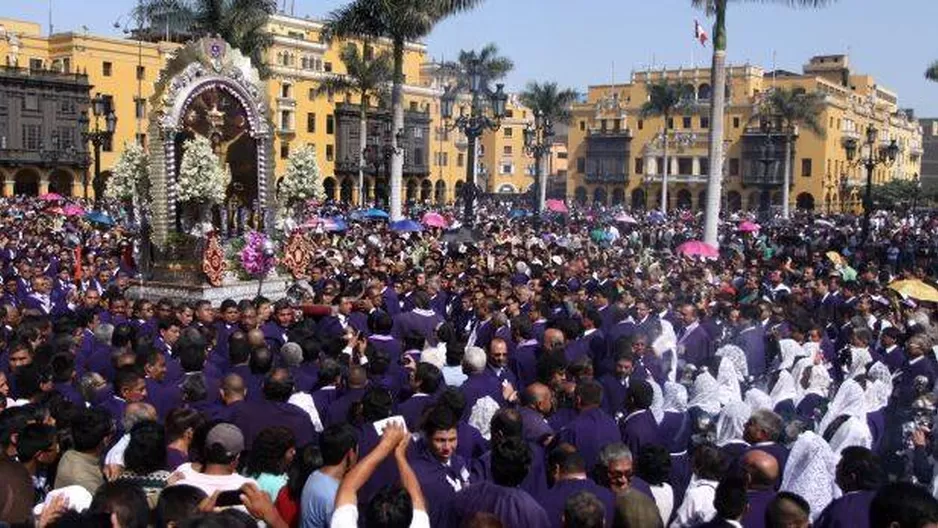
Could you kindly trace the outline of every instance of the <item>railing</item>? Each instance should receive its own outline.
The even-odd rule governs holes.
[[[585,176],[586,183],[614,183],[627,184],[628,180],[628,175],[623,173],[617,174],[605,174],[587,173]]]
[[[705,174],[669,174],[668,179],[669,183],[705,183],[709,176]],[[663,174],[646,174],[644,177],[644,181],[648,183],[657,183],[663,181]]]
[[[33,79],[39,81],[62,82],[75,82],[88,84],[88,75],[84,73],[66,73],[43,69],[33,69],[22,67],[4,66],[0,66],[0,76],[11,77],[15,77],[25,79]]]
[[[784,179],[781,174],[777,175],[753,174],[744,174],[742,176],[742,183],[746,185],[767,186],[782,186]]]
[[[9,163],[49,165],[54,164],[62,164],[75,165],[85,167],[90,165],[90,156],[87,152],[63,150],[0,149],[0,162]]]
[[[617,129],[611,128],[604,129],[600,128],[589,128],[587,131],[587,137],[619,137],[632,138],[632,131],[628,128],[621,128]]]

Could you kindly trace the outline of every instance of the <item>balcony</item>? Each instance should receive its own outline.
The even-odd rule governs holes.
[[[585,176],[585,182],[589,184],[622,184],[624,185],[628,183],[628,175],[623,173],[616,174],[614,173],[587,173]]]
[[[20,149],[0,149],[0,164],[11,165],[24,165],[31,164],[41,166],[68,165],[80,167],[88,167],[90,164],[90,155],[86,152],[75,150],[42,150]]]
[[[632,138],[632,131],[628,128],[608,128],[604,129],[600,128],[589,128],[587,131],[587,136],[590,137],[619,138]]]
[[[668,177],[669,184],[676,183],[706,183],[708,178],[708,174],[670,174]],[[663,174],[646,174],[643,178],[644,183],[660,183],[663,179]]]
[[[747,185],[766,187],[779,186],[783,185],[784,179],[779,170],[774,173],[769,174],[759,173],[755,174],[751,173],[744,173],[742,176],[742,184]]]
[[[20,81],[42,83],[56,83],[73,85],[74,84],[89,86],[88,75],[80,73],[64,73],[51,70],[22,68],[9,66],[0,66],[0,77],[8,79],[15,79]]]

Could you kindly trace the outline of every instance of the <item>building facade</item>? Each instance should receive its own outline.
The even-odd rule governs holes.
[[[722,201],[727,211],[776,209],[781,207],[786,135],[777,129],[762,130],[759,125],[759,111],[764,94],[775,87],[823,92],[827,97],[819,119],[824,134],[796,128],[792,151],[790,199],[792,207],[819,211],[852,210],[860,207],[865,170],[847,162],[844,139],[862,139],[868,124],[879,129],[878,145],[885,145],[894,139],[901,148],[897,162],[889,167],[878,167],[874,173],[874,184],[896,179],[913,179],[922,171],[922,129],[909,112],[899,108],[897,95],[876,83],[871,76],[853,73],[846,55],[813,56],[800,74],[783,71],[767,72],[755,65],[728,66],[724,130],[724,181]],[[585,102],[576,105],[568,142],[571,164],[566,196],[576,201],[628,205],[633,208],[660,208],[664,165],[663,138],[666,133],[669,142],[668,179],[668,208],[702,209],[706,201],[706,183],[709,170],[708,146],[711,92],[709,68],[634,72],[628,84],[590,86]],[[663,80],[691,85],[694,93],[666,124],[661,117],[642,118],[640,110],[648,95],[647,85]]]
[[[266,55],[271,75],[266,79],[272,125],[276,177],[285,173],[290,153],[303,144],[315,149],[328,198],[358,200],[358,169],[361,158],[365,157],[365,197],[384,204],[389,190],[386,145],[391,134],[397,134],[404,146],[405,165],[402,192],[406,201],[452,202],[466,178],[468,142],[463,134],[446,126],[440,118],[440,98],[447,80],[440,76],[438,67],[429,61],[425,44],[408,42],[405,52],[404,77],[405,129],[398,131],[389,130],[389,102],[367,101],[369,119],[364,153],[360,147],[359,100],[354,94],[318,94],[322,79],[347,73],[339,53],[351,42],[367,55],[389,49],[391,42],[380,39],[366,47],[359,41],[322,42],[323,22],[278,14],[271,17],[267,26],[274,40]],[[102,147],[101,167],[106,178],[125,144],[136,141],[146,144],[150,102],[160,71],[180,45],[172,42],[144,42],[70,32],[43,36],[39,24],[0,18],[0,59],[9,66],[86,75],[90,95],[103,94],[119,118],[113,139]],[[534,181],[528,174],[532,160],[524,153],[522,127],[534,117],[513,98],[502,130],[486,132],[480,140],[476,176],[487,192],[523,192]],[[92,189],[64,184],[72,193],[90,195]],[[9,194],[15,182],[15,175],[2,174]],[[90,179],[86,171],[75,169],[74,178]]]
[[[920,118],[919,121],[922,127],[923,159],[922,163],[921,180],[922,185],[927,191],[932,192],[938,189],[938,118]]]

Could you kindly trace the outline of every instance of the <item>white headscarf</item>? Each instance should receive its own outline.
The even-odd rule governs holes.
[[[719,386],[716,379],[708,372],[703,372],[696,377],[692,391],[693,395],[687,407],[697,407],[712,415],[717,414],[720,410]]]
[[[664,417],[664,399],[661,387],[651,378],[646,379],[646,380],[653,390],[653,400],[649,409],[656,421],[656,422],[660,424]]]
[[[872,434],[865,418],[851,416],[849,419],[842,423],[831,438],[830,443],[830,447],[838,457],[845,448],[855,446],[867,448],[871,448],[872,444]]]
[[[849,370],[847,378],[855,378],[855,377],[865,373],[866,368],[873,360],[869,350],[866,348],[850,347],[851,357]]]
[[[811,358],[812,361],[818,358],[822,353],[820,347],[820,343],[809,341],[802,345],[804,351],[807,357]]]
[[[807,354],[802,346],[792,339],[786,338],[779,341],[780,352],[781,360],[778,369],[790,370],[798,358],[808,355]]]
[[[720,403],[725,405],[733,401],[741,401],[740,378],[732,360],[725,356],[720,362],[717,379],[719,387],[718,395]]]
[[[663,405],[665,411],[682,412],[686,412],[688,405],[688,393],[686,387],[676,382],[666,381],[663,390]]]
[[[749,405],[752,412],[764,409],[772,411],[774,410],[771,397],[763,391],[756,388],[752,388],[747,391],[745,395],[745,402]]]
[[[781,402],[790,399],[793,403],[796,396],[795,383],[793,376],[787,370],[783,370],[779,374],[778,378],[770,393],[773,405],[773,407],[778,405]]]
[[[835,482],[837,458],[828,443],[815,433],[809,431],[801,434],[795,442],[787,460],[780,490],[798,494],[809,503],[811,519],[814,522],[826,506],[840,494]]]
[[[793,375],[797,397],[794,403],[796,407],[807,394],[816,394],[825,398],[828,397],[829,388],[832,380],[828,371],[823,365],[815,364],[811,358],[803,358],[796,364]],[[804,371],[810,367],[810,372],[807,389],[801,386],[801,381]]]
[[[734,401],[726,405],[722,410],[717,420],[716,429],[716,445],[721,447],[733,441],[737,441],[742,440],[746,422],[749,420],[752,412],[750,408],[747,404],[740,401]]]
[[[871,379],[868,383],[865,393],[865,400],[868,413],[877,411],[887,406],[888,402],[893,390],[893,386],[891,374],[886,366],[881,363],[877,362],[869,370],[868,374]]]
[[[726,358],[731,360],[741,382],[749,375],[748,368],[748,362],[744,351],[739,346],[733,345],[724,345],[717,350],[715,356],[722,358]]]
[[[827,412],[821,421],[817,430],[819,435],[823,435],[829,425],[838,417],[842,415],[846,415],[865,419],[866,413],[866,409],[863,389],[857,382],[852,379],[847,379],[841,385],[831,403]]]

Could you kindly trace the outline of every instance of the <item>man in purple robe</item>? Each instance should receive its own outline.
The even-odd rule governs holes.
[[[328,426],[347,422],[349,409],[356,402],[360,401],[364,394],[368,386],[367,372],[365,368],[359,365],[353,365],[349,367],[345,389],[340,396],[331,403],[325,416],[320,415],[323,421],[323,426]]]
[[[379,350],[384,351],[387,355],[392,365],[398,362],[403,351],[403,346],[401,341],[391,335],[393,326],[391,317],[386,313],[382,311],[375,311],[369,318],[369,325],[371,333],[368,337],[369,344]]]
[[[263,385],[264,400],[246,402],[235,411],[232,416],[232,422],[244,432],[246,446],[247,450],[259,432],[269,427],[278,426],[284,426],[289,428],[295,436],[297,445],[305,445],[316,440],[317,436],[309,417],[301,408],[286,402],[294,392],[294,383],[292,377],[287,369],[276,368],[271,373]]]
[[[401,313],[393,318],[394,323],[392,333],[398,339],[413,335],[422,336],[424,340],[432,345],[436,344],[436,328],[443,323],[443,318],[430,308],[429,296],[423,291],[417,291],[411,296],[414,306],[413,310]]]
[[[533,442],[526,442],[531,456],[530,469],[518,486],[533,497],[541,495],[547,488],[546,459],[545,451],[541,444]],[[523,442],[523,426],[520,415],[517,410],[510,408],[501,408],[491,419],[491,442],[492,446],[507,438],[517,438]],[[493,480],[494,462],[492,451],[488,451],[472,463],[472,481],[476,482],[480,480]]]
[[[341,369],[338,363],[330,358],[322,361],[321,367],[319,373],[318,389],[312,393],[312,397],[320,417],[327,416],[331,405],[339,396],[339,390],[341,386]]]
[[[344,295],[338,295],[333,299],[334,311],[333,315],[326,316],[321,320],[317,326],[317,333],[321,340],[325,342],[343,337],[351,324],[350,317],[353,308],[352,299]]]
[[[637,380],[631,383],[626,393],[625,406],[627,414],[620,423],[619,430],[621,434],[621,439],[629,448],[633,454],[641,453],[643,448],[649,445],[664,445],[660,437],[657,423],[649,408],[652,402],[654,395],[651,385],[647,381]]]
[[[549,517],[541,505],[528,493],[519,487],[528,474],[532,461],[531,448],[520,437],[511,436],[498,439],[494,444],[491,454],[491,480],[476,481],[459,493],[457,498],[449,503],[448,526],[459,526],[465,520],[480,512],[488,513],[497,517],[503,526],[510,527],[533,526],[546,527],[551,525]]]
[[[490,299],[479,299],[475,305],[475,317],[470,321],[471,328],[468,339],[468,346],[477,346],[485,350],[487,350],[495,334],[495,329],[492,315],[495,309],[494,302]]]
[[[529,442],[534,442],[545,446],[549,444],[554,436],[554,432],[545,417],[552,412],[553,400],[550,389],[544,384],[537,382],[526,387],[522,393],[521,400],[521,405],[518,409],[521,417],[524,439]]]
[[[557,433],[557,440],[576,446],[588,467],[592,467],[597,461],[599,452],[604,446],[619,441],[621,437],[619,430],[614,419],[601,408],[603,397],[603,388],[599,383],[589,380],[584,380],[577,384],[575,391],[577,417]]]
[[[596,496],[605,508],[605,526],[612,527],[614,522],[615,504],[615,496],[610,490],[599,485],[588,478],[587,466],[581,455],[575,451],[568,451],[559,446],[551,453],[550,458],[552,463],[556,462],[557,473],[553,487],[552,487],[536,499],[546,511],[551,522],[550,526],[556,528],[562,528],[564,508],[568,498],[580,492],[589,492]]]
[[[708,365],[712,354],[710,337],[706,330],[699,324],[697,308],[690,304],[685,304],[680,311],[684,327],[679,335],[677,346],[679,355],[685,363],[700,367]]]
[[[516,390],[519,389],[519,384],[515,375],[508,367],[509,359],[508,344],[503,338],[496,337],[491,340],[487,356],[487,365],[485,371],[487,375],[491,378],[493,383],[498,383],[500,386],[506,382],[511,384]]]
[[[788,448],[778,442],[783,431],[783,419],[777,414],[764,408],[753,412],[744,427],[744,439],[751,445],[747,451],[760,450],[772,455],[778,463],[779,473],[783,475],[789,452]]]
[[[882,483],[882,471],[879,460],[871,450],[857,446],[853,446],[842,449],[836,471],[836,481],[844,495],[834,500],[821,512],[814,525],[818,528],[868,528],[870,524],[870,507],[877,490]]]
[[[633,377],[633,357],[627,342],[623,345],[625,349],[617,352],[614,373],[601,376],[599,380],[603,389],[603,408],[610,416],[615,417],[617,413],[624,412],[625,397]],[[633,379],[640,379],[636,375]]]
[[[534,338],[530,320],[526,316],[522,315],[511,320],[511,329],[513,337],[517,345],[510,355],[509,360],[509,367],[518,379],[519,390],[535,382],[537,374],[537,359],[540,346],[538,341]]]
[[[760,528],[765,526],[765,516],[767,507],[776,496],[776,488],[780,476],[778,463],[774,457],[766,452],[758,450],[754,450],[746,453],[742,456],[740,461],[747,487],[747,495],[749,507],[741,522],[746,528]]]
[[[274,306],[273,316],[271,320],[265,323],[262,327],[264,338],[268,345],[273,350],[279,350],[283,344],[289,341],[288,332],[294,320],[295,314],[293,309],[287,301],[278,301]]]
[[[758,308],[752,305],[744,305],[740,312],[741,329],[732,343],[744,350],[746,357],[750,375],[758,376],[765,373],[767,367],[766,358],[766,330],[758,321]]]
[[[427,502],[431,526],[447,526],[448,509],[453,502],[460,500],[458,493],[469,486],[470,472],[468,461],[456,453],[458,439],[457,426],[458,418],[446,406],[437,406],[430,413],[422,428],[425,437],[409,448],[409,461],[416,475]]]
[[[412,385],[414,394],[398,405],[398,411],[404,418],[409,431],[416,431],[420,429],[420,424],[425,410],[434,403],[436,393],[442,382],[442,374],[439,368],[429,363],[422,362],[417,365],[413,378]]]

